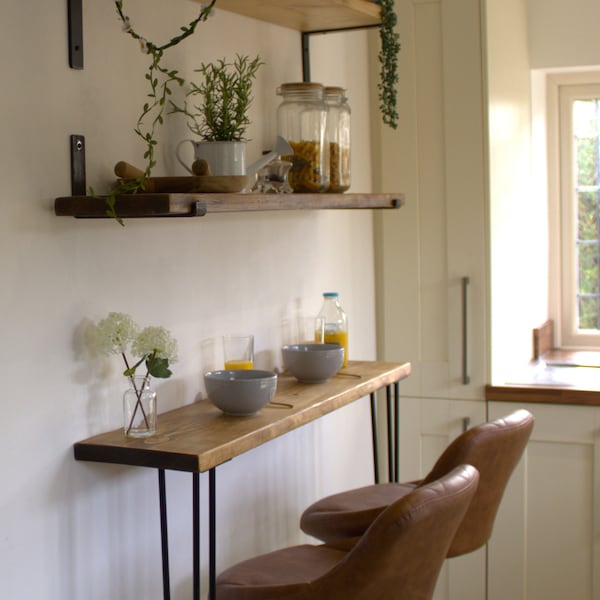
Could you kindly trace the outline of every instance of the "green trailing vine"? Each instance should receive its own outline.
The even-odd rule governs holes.
[[[115,218],[122,226],[124,221],[117,215],[115,207],[117,195],[125,193],[135,193],[144,189],[146,180],[151,174],[152,170],[156,165],[155,151],[157,144],[155,135],[158,127],[164,123],[164,112],[168,99],[172,94],[173,85],[183,86],[185,80],[179,76],[178,71],[166,68],[161,63],[165,51],[191,36],[195,31],[198,24],[208,18],[217,0],[212,0],[201,5],[201,10],[197,17],[186,26],[181,26],[181,33],[162,45],[158,45],[148,40],[135,31],[131,23],[130,17],[124,13],[123,0],[115,0],[116,9],[122,23],[123,31],[128,34],[139,43],[142,52],[149,55],[151,60],[145,77],[149,87],[148,99],[144,104],[134,131],[142,139],[146,146],[144,157],[146,164],[143,175],[128,181],[121,181],[111,187],[106,198],[106,215]]]
[[[380,49],[378,56],[380,64],[380,80],[378,84],[380,107],[383,122],[394,129],[398,127],[397,97],[398,69],[398,55],[401,47],[398,34],[395,29],[397,22],[397,16],[395,12],[394,0],[374,0],[381,6]]]

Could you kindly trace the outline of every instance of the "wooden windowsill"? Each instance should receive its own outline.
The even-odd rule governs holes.
[[[600,406],[600,352],[591,350],[577,350],[554,348],[553,321],[548,321],[533,331],[533,359],[529,365],[524,365],[522,371],[511,380],[499,385],[486,385],[485,396],[487,401],[497,401]]]
[[[533,330],[533,362],[543,361],[546,365],[551,366],[588,367],[600,367],[600,351],[594,350],[578,350],[559,348],[554,347],[554,328],[552,320],[547,320],[543,325]]]

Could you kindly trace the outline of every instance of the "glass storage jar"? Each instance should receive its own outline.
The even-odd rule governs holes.
[[[277,124],[278,134],[288,141],[293,150],[293,156],[282,156],[281,159],[293,162],[288,177],[288,181],[294,192],[312,193],[326,191],[329,186],[329,157],[327,136],[327,106],[324,99],[324,87],[317,82],[283,83],[277,90],[277,94],[282,96],[282,101],[277,110]]]
[[[351,181],[350,174],[350,124],[351,110],[346,97],[346,91],[343,87],[325,87],[325,100],[328,107],[327,128],[327,135],[329,142],[330,164],[330,179],[329,192],[336,193],[343,192],[349,189]]]

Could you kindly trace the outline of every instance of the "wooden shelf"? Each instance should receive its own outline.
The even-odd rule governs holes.
[[[116,200],[116,213],[123,218],[180,217],[204,216],[209,213],[336,209],[389,209],[398,208],[404,204],[404,194],[360,194],[356,193],[344,194],[215,194],[202,193],[198,194],[164,193],[160,194],[142,194],[118,196]],[[79,218],[107,218],[105,201],[105,197],[77,196],[55,198],[55,215],[60,216],[69,216]]]
[[[351,28],[372,27],[380,24],[380,6],[371,0],[218,0],[215,7],[263,21],[303,32],[322,31],[328,31]]]
[[[408,377],[411,372],[411,364],[407,362],[349,361],[347,367],[323,384],[303,384],[287,373],[278,375],[277,390],[273,400],[290,408],[267,406],[253,417],[240,417],[226,416],[206,399],[158,415],[157,435],[146,438],[133,438],[124,436],[122,428],[95,436],[74,445],[74,458],[80,460],[198,472],[205,472],[267,442]]]

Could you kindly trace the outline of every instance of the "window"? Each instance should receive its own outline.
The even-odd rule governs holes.
[[[584,85],[559,85],[559,132],[560,170],[561,298],[561,345],[573,347],[600,346],[600,83]]]

